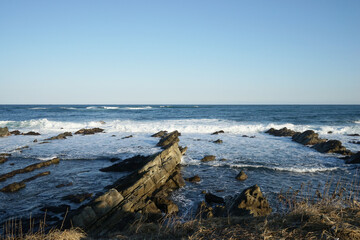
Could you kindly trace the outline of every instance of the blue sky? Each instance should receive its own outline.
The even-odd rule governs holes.
[[[2,0],[0,4],[0,82],[1,86],[0,103],[49,104],[247,104],[360,104],[360,1],[302,0],[295,1],[283,0],[214,1],[208,0],[125,1],[117,0],[94,1]]]

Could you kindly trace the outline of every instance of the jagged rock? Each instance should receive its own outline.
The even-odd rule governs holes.
[[[82,207],[69,215],[74,225],[80,227],[93,234],[104,233],[111,231],[115,229],[120,230],[132,223],[138,214],[152,212],[158,209],[151,199],[160,198],[165,198],[172,190],[184,185],[178,166],[182,156],[176,141],[161,152],[148,157],[148,160],[145,165],[134,171],[130,174],[118,180],[110,187],[113,189],[100,196],[102,199],[97,202],[93,200],[88,204]],[[109,200],[110,191],[114,192],[113,204],[108,205]],[[101,207],[101,211],[97,211],[96,206],[100,203],[105,204],[108,208]],[[168,211],[175,208],[171,207]]]
[[[214,203],[223,204],[225,203],[224,198],[216,196],[216,195],[210,193],[206,193],[205,196],[205,201],[208,203]]]
[[[179,142],[179,138],[178,137],[182,135],[177,131],[174,131],[169,134],[161,138],[157,145],[158,146],[162,147],[164,149],[171,145],[172,145]]]
[[[313,148],[322,153],[336,153],[344,155],[352,155],[351,151],[347,150],[342,144],[340,141],[336,140],[330,140],[326,142],[319,143],[313,146]]]
[[[70,182],[61,184],[55,186],[56,188],[60,188],[70,186],[74,185],[73,184],[73,182]]]
[[[193,182],[200,182],[201,180],[201,178],[197,175],[194,176],[189,178],[185,178],[186,181]]]
[[[19,130],[16,130],[9,132],[13,135],[21,135],[21,132]]]
[[[116,172],[133,171],[138,169],[145,165],[148,162],[149,158],[148,156],[136,155],[136,156],[126,159],[120,162],[105,168],[100,169],[100,171],[105,172]]]
[[[62,200],[67,200],[74,203],[80,203],[84,201],[89,198],[91,198],[93,194],[91,193],[83,193],[79,194],[71,194],[63,197]]]
[[[63,133],[62,133],[56,136],[46,139],[44,140],[53,140],[62,139],[66,139],[66,137],[73,136],[71,132],[65,132]]]
[[[241,171],[236,177],[237,180],[243,181],[247,179],[249,177],[244,173],[246,172]]]
[[[304,145],[314,145],[320,143],[326,142],[326,139],[322,139],[318,137],[320,136],[312,130],[308,130],[302,133],[297,133],[293,135],[292,140],[296,142],[300,143]]]
[[[9,132],[7,127],[0,127],[0,137],[4,137],[9,136],[12,134]]]
[[[0,157],[0,164],[5,163],[8,159],[5,157]]]
[[[183,147],[179,146],[179,149],[182,155],[185,155],[188,148],[187,147]]]
[[[267,133],[271,135],[278,136],[290,136],[292,137],[293,135],[297,133],[297,132],[294,131],[285,127],[284,128],[277,130],[273,128],[271,128],[267,131],[264,133]]]
[[[197,211],[197,217],[200,217],[205,219],[215,217],[225,217],[226,215],[226,207],[223,205],[216,205],[213,207],[208,204],[204,201],[202,201],[199,205]]]
[[[17,174],[27,173],[35,170],[40,168],[48,166],[52,164],[57,164],[61,161],[60,160],[59,158],[54,158],[54,159],[38,163],[30,165],[22,169],[19,169],[0,175],[0,182],[5,180],[16,175]]]
[[[161,138],[167,135],[169,133],[166,131],[159,131],[159,132],[152,135],[150,136],[153,137],[160,137]]]
[[[217,158],[215,156],[211,155],[207,155],[201,159],[201,162],[206,162],[213,161]]]
[[[217,135],[221,133],[225,133],[224,132],[223,130],[219,130],[219,131],[214,132],[210,135]]]
[[[74,133],[76,134],[89,135],[102,132],[104,131],[104,129],[98,128],[94,128],[90,129],[81,129]]]
[[[25,133],[22,134],[25,135],[34,135],[32,136],[40,135],[40,133],[32,131]]]
[[[356,164],[360,163],[360,151],[355,154],[351,156],[350,156],[343,158],[347,161],[344,161],[348,164]]]
[[[134,135],[130,135],[120,138],[123,139],[132,138],[133,136]]]
[[[215,140],[217,141],[213,141],[213,143],[220,144],[224,142],[220,139]]]
[[[168,199],[164,198],[156,198],[153,200],[158,209],[159,209],[163,212],[167,214],[174,214],[178,212],[179,210],[178,206],[172,201]]]
[[[229,204],[229,214],[233,216],[247,216],[251,215],[256,217],[257,216],[265,216],[271,213],[272,210],[267,200],[263,195],[260,189],[257,185],[255,185],[246,189],[239,195],[235,196]]]

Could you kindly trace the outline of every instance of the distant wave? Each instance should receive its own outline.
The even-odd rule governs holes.
[[[48,108],[42,107],[32,107],[34,108],[30,108],[28,109],[37,110],[44,110]]]
[[[126,107],[123,109],[134,110],[141,110],[152,109],[152,107],[148,106],[144,107]]]
[[[356,120],[358,121],[354,121],[354,123],[359,124],[360,124],[360,120]]]
[[[117,107],[105,106],[102,108],[111,110],[118,109],[119,109],[119,107]]]
[[[60,107],[61,109],[72,110],[78,110],[78,108],[70,107]]]

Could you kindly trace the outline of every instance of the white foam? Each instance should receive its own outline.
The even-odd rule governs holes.
[[[123,109],[134,110],[141,110],[152,109],[152,107],[151,106],[148,106],[144,107],[126,107]]]
[[[78,110],[78,108],[70,107],[60,107],[61,109],[74,110]]]
[[[98,107],[92,106],[88,107],[85,108],[87,109],[98,109]]]
[[[360,124],[360,120],[356,120],[358,121],[354,121],[354,123],[359,124]]]
[[[54,156],[46,157],[38,157],[37,159],[41,160],[42,161],[46,161],[51,160],[55,158],[57,158],[57,157],[55,154]]]
[[[119,109],[119,107],[115,107],[106,106],[102,107],[105,109],[112,110]]]
[[[44,110],[48,108],[42,107],[32,107],[34,108],[30,108],[28,109],[37,110]]]

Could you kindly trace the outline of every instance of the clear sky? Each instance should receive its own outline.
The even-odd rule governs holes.
[[[223,0],[166,0],[162,1],[152,0],[106,0],[102,1],[82,0],[41,1],[35,0],[0,0],[0,104],[31,104],[182,104],[313,104],[360,104],[360,0],[354,0],[270,0]]]

